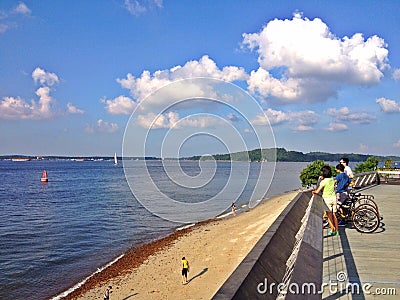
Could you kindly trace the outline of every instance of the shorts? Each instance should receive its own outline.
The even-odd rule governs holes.
[[[338,205],[339,204],[343,204],[344,202],[348,197],[348,196],[347,192],[338,192],[340,193],[336,193],[336,197]]]
[[[183,268],[182,271],[182,276],[186,276],[187,277],[188,268],[187,270],[187,268]]]
[[[336,212],[337,210],[337,201],[336,197],[331,197],[329,198],[324,198],[324,202],[325,202],[329,209],[329,211],[331,211]]]

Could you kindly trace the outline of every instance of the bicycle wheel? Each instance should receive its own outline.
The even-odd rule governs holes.
[[[377,212],[379,212],[378,210],[378,206],[377,204],[372,198],[368,197],[363,197],[361,198],[357,198],[357,199],[354,203],[354,205],[356,208],[361,205],[364,204],[368,204],[374,207]]]
[[[357,205],[354,205],[354,209],[362,208],[363,207],[369,209],[374,210],[378,216],[379,217],[380,217],[378,209],[372,204],[371,204],[367,202],[365,203],[361,203],[363,204],[358,203]]]
[[[357,231],[361,232],[362,233],[371,233],[375,231],[376,231],[380,224],[380,219],[378,213],[373,209],[371,205],[366,204],[362,205],[361,205],[354,210],[353,219],[352,217],[353,224]]]

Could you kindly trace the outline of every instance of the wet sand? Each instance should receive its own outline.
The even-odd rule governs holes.
[[[102,299],[102,293],[107,286],[112,285],[111,299],[210,299],[222,285],[291,200],[295,197],[298,191],[283,194],[270,199],[253,209],[240,213],[234,217],[207,221],[174,233],[164,238],[137,248],[133,248],[114,264],[91,278],[81,287],[63,299]],[[181,259],[184,255],[190,264],[190,271],[188,277],[189,283],[182,286],[181,271]]]

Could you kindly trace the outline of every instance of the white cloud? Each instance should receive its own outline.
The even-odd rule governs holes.
[[[52,118],[58,114],[53,108],[55,101],[50,95],[50,87],[40,87],[36,92],[36,94],[39,98],[38,102],[33,100],[29,103],[19,97],[4,97],[0,104],[0,119],[9,119],[16,120],[20,119],[24,120],[29,119],[33,120],[44,119]]]
[[[345,131],[348,130],[348,126],[346,124],[342,123],[334,122],[335,123],[330,123],[328,127],[325,128],[325,130],[335,132],[341,131]]]
[[[164,86],[175,81],[189,78],[200,77],[210,77],[231,82],[237,80],[244,80],[248,78],[248,76],[243,68],[239,68],[234,66],[227,66],[219,69],[214,61],[205,55],[198,61],[193,60],[188,62],[183,66],[176,66],[168,70],[161,70],[157,71],[152,74],[146,70],[136,79],[132,74],[128,73],[125,79],[117,79],[117,81],[121,86],[123,88],[129,89],[132,96],[140,102],[147,96]],[[186,91],[178,91],[183,93]]]
[[[386,113],[396,113],[400,112],[400,104],[394,100],[388,99],[383,97],[376,99],[376,104],[377,102],[380,106],[382,111]]]
[[[67,103],[67,112],[71,114],[83,114],[84,112],[84,110],[79,109],[72,104],[71,103]]]
[[[19,120],[42,120],[64,115],[67,113],[72,114],[82,114],[84,111],[67,102],[67,107],[63,109],[57,106],[57,102],[50,94],[52,90],[50,86],[51,86],[59,82],[58,76],[54,73],[49,73],[38,67],[32,73],[32,77],[36,84],[39,82],[42,86],[37,89],[35,93],[38,98],[37,102],[33,99],[29,102],[19,97],[4,97],[0,102],[0,119]]]
[[[298,125],[292,128],[295,131],[311,131],[315,129],[314,127],[306,125]]]
[[[193,115],[180,119],[178,122],[176,128],[190,127],[205,128],[217,126],[223,126],[228,124],[220,118],[216,116],[210,115],[206,116],[202,115]]]
[[[18,5],[13,11],[16,13],[20,14],[27,15],[31,14],[31,11],[25,3],[21,2],[20,1]]]
[[[282,111],[280,111],[274,110],[270,108],[266,110],[265,113],[268,118],[271,125],[279,124],[290,120],[290,116],[286,113]]]
[[[226,121],[216,116],[210,115],[205,115],[201,114],[191,115],[181,118],[177,112],[171,112],[173,111],[163,114],[158,114],[150,113],[139,115],[137,116],[136,123],[140,126],[147,129],[158,129],[162,128],[169,129],[181,129],[186,127],[207,128],[209,127],[227,125]]]
[[[312,125],[316,124],[319,120],[319,115],[313,111],[309,110],[305,110],[307,111],[294,112],[290,112],[289,114],[289,118],[293,121],[293,120],[301,125]]]
[[[371,36],[366,41],[361,33],[357,33],[350,37],[337,38],[323,21],[317,18],[310,20],[297,13],[291,20],[282,20],[276,19],[271,21],[258,33],[243,34],[243,46],[253,50],[257,51],[260,68],[252,72],[248,81],[249,91],[253,94],[257,92],[262,97],[275,97],[285,102],[302,101],[322,101],[335,94],[340,85],[349,84],[369,85],[378,83],[383,76],[383,70],[387,68],[388,52],[387,47],[383,39],[377,36]],[[277,79],[270,74],[272,70],[278,70],[284,75]]]
[[[129,13],[135,16],[138,16],[145,13],[150,9],[154,8],[154,7],[158,8],[162,8],[163,6],[163,0],[148,0],[144,1],[134,0],[125,0],[124,3],[125,8],[129,11]]]
[[[94,126],[91,125],[87,125],[85,129],[86,132],[89,133],[94,133],[98,132],[103,133],[112,133],[118,130],[119,128],[118,124],[114,123],[110,123],[102,120],[103,119],[99,119]]]
[[[314,111],[308,110],[296,112],[286,112],[275,110],[268,108],[264,113],[258,115],[251,121],[252,125],[257,126],[268,125],[268,120],[271,125],[276,125],[284,123],[289,123],[294,131],[307,131],[315,129],[311,126],[315,124],[319,121],[319,117]]]
[[[151,129],[166,128],[171,128],[175,126],[179,119],[179,114],[175,112],[168,112],[167,114],[163,114],[157,115],[153,113],[149,113],[145,115],[138,115],[137,120],[137,124],[145,128]]]
[[[230,113],[227,115],[228,120],[232,122],[239,122],[241,120],[236,114]]]
[[[41,117],[42,118],[48,118],[53,117],[55,113],[52,110],[51,104],[55,102],[55,101],[50,95],[50,88],[48,87],[41,87],[36,91],[36,95],[39,96],[39,102],[38,113]]]
[[[376,116],[363,112],[351,112],[349,108],[347,107],[343,107],[339,109],[331,108],[330,108],[325,112],[330,116],[331,116],[335,118],[337,122],[350,122],[354,124],[369,124],[376,120]]]
[[[400,149],[400,139],[392,145],[395,147],[399,147]]]
[[[108,99],[101,100],[102,102],[106,104],[106,110],[111,114],[127,114],[127,115],[131,114],[134,110],[136,106],[136,103],[128,97],[121,95],[112,100],[106,100]]]
[[[394,70],[392,74],[392,78],[396,80],[400,80],[400,69],[398,68]]]
[[[38,67],[32,72],[32,79],[33,77],[35,83],[39,83],[38,82],[43,85],[52,86],[55,84],[59,83],[59,79],[57,75],[54,73],[47,72],[42,69]]]

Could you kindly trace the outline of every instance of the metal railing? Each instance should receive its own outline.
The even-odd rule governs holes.
[[[353,183],[354,181],[354,188],[356,189],[360,189],[365,188],[371,186],[380,184],[380,179],[379,175],[377,171],[371,171],[373,172],[369,172],[354,174]]]

